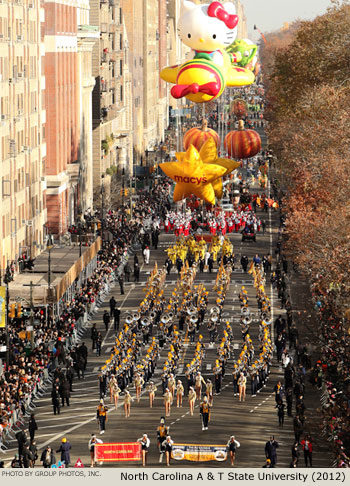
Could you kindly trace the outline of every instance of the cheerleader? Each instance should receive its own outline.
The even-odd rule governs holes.
[[[198,371],[196,376],[195,379],[195,385],[196,397],[199,401],[201,399],[201,395],[202,383],[205,385],[206,385],[205,381],[202,376],[200,372]]]
[[[210,379],[207,379],[206,386],[206,394],[208,401],[210,407],[212,407],[213,403],[213,385]]]
[[[192,417],[194,413],[194,409],[196,398],[196,393],[193,388],[194,387],[190,387],[189,390],[188,397],[190,410],[190,414]]]
[[[118,402],[119,398],[119,394],[121,393],[121,389],[119,387],[117,382],[115,382],[114,385],[112,392],[113,396],[114,403],[115,405],[115,409],[117,409]]]
[[[239,401],[245,401],[246,389],[246,384],[247,380],[242,371],[239,376],[238,381],[239,397]]]
[[[136,394],[137,402],[141,401],[140,400],[142,386],[143,386],[145,382],[143,378],[138,372],[135,377],[135,382]]]
[[[146,466],[146,459],[150,444],[150,441],[147,435],[148,434],[143,434],[142,438],[137,439],[137,442],[140,442],[141,446],[143,468],[144,467]]]
[[[149,386],[148,384],[147,390],[149,394],[150,409],[151,408],[153,408],[154,399],[155,397],[155,393],[157,390],[157,388],[153,381],[150,381]]]
[[[108,384],[110,392],[110,402],[113,403],[113,392],[115,385],[117,382],[117,381],[114,374],[112,374]]]
[[[163,396],[164,396],[165,414],[167,417],[170,416],[170,413],[172,401],[172,395],[168,388],[166,388],[165,392]]]
[[[130,417],[131,401],[132,403],[133,399],[130,394],[130,392],[126,390],[125,392],[124,401],[124,406],[125,418],[126,418]]]
[[[177,408],[182,407],[182,404],[184,392],[184,388],[181,381],[179,379],[177,382],[176,390]]]
[[[170,374],[169,379],[168,377],[168,382],[167,386],[173,398],[174,398],[175,392],[176,381],[173,374]]]

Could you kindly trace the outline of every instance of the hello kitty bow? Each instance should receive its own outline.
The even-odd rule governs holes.
[[[220,2],[215,1],[213,2],[212,2],[208,8],[208,16],[210,17],[217,18],[225,23],[225,24],[229,29],[233,29],[237,26],[238,22],[238,16],[236,15],[231,15],[227,12],[226,11],[223,6]]]

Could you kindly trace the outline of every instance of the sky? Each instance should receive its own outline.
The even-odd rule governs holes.
[[[331,4],[331,0],[241,0],[244,6],[247,19],[248,31],[252,40],[257,40],[256,34],[253,30],[254,24],[263,32],[267,32],[280,29],[284,22],[292,22],[297,19],[312,19],[321,14],[325,13],[327,9]]]

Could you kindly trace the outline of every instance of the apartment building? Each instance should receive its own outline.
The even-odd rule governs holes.
[[[131,103],[129,71],[125,69],[125,60],[128,50],[128,40],[125,36],[123,11],[119,0],[90,0],[90,21],[99,26],[100,34],[100,40],[94,45],[92,67],[95,84],[92,97],[93,137],[93,170],[94,202],[99,204],[102,189],[107,205],[110,198],[110,190],[113,177],[120,181],[118,176],[126,173],[132,160],[132,116],[129,112]],[[116,184],[112,184],[114,190]]]
[[[1,0],[0,5],[0,138],[1,162],[0,209],[0,264],[2,275],[8,263],[16,260],[23,253],[34,258],[42,249],[45,241],[44,226],[47,220],[46,205],[46,184],[45,180],[46,166],[46,143],[45,80],[43,67],[44,53],[44,32],[43,27],[45,19],[44,4],[37,0]]]

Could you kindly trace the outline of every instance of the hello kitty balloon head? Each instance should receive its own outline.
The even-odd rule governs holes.
[[[178,25],[179,34],[183,43],[195,51],[206,51],[210,52],[227,47],[236,40],[238,19],[234,3],[221,3],[215,0],[210,4],[197,4],[187,0],[182,0],[181,7],[181,12]]]

